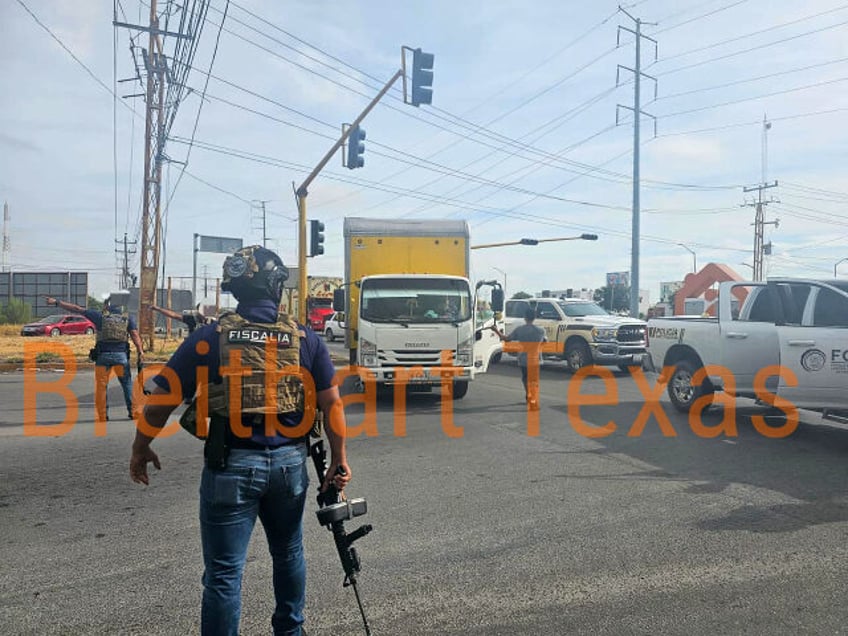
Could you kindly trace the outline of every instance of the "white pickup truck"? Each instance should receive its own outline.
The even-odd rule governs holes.
[[[668,380],[668,395],[675,408],[688,413],[696,399],[719,390],[729,390],[727,375],[732,377],[734,395],[762,400],[766,392],[779,396],[797,407],[822,412],[824,416],[845,421],[848,416],[848,281],[773,278],[765,282],[728,282],[720,284],[716,318],[686,316],[650,319],[647,326],[648,352],[646,367],[664,371],[662,378]],[[708,366],[726,369],[722,374],[709,372],[705,381],[693,387],[692,379],[697,370]],[[780,375],[770,372],[757,375],[765,368],[779,366],[783,370]]]

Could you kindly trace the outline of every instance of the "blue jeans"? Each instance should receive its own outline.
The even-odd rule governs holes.
[[[108,382],[112,367],[119,367],[123,369],[122,375],[118,377],[123,391],[124,399],[128,412],[132,412],[132,381],[129,358],[125,352],[116,351],[114,352],[101,352],[98,356],[95,369],[95,404],[97,416],[101,421],[105,420],[108,407],[107,394]]]
[[[302,543],[302,520],[309,481],[307,470],[307,445],[300,443],[269,450],[231,449],[226,470],[214,471],[204,466],[200,489],[200,519],[204,565],[201,631],[203,635],[237,635],[241,608],[241,584],[247,549],[257,515],[264,528],[273,564],[273,582],[276,606],[272,619],[274,635],[300,636],[305,599],[306,567]]]

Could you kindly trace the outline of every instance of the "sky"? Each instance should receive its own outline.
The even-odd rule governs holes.
[[[742,189],[777,180],[778,187],[767,190],[765,275],[828,278],[848,252],[848,176],[845,169],[848,104],[848,4],[824,0],[813,3],[755,0],[641,0],[626,4],[627,15],[613,2],[468,0],[459,2],[212,0],[167,145],[163,180],[165,273],[177,287],[191,288],[193,234],[242,238],[247,245],[263,242],[261,201],[265,201],[265,238],[290,266],[297,265],[296,208],[293,191],[400,65],[402,45],[435,54],[433,105],[404,105],[399,81],[366,118],[365,167],[348,171],[337,153],[309,188],[307,216],[325,223],[325,255],[308,260],[310,275],[343,275],[342,225],[344,217],[466,219],[473,245],[598,234],[598,242],[575,240],[472,250],[472,279],[505,278],[507,292],[603,287],[607,272],[630,271],[633,190],[635,19],[642,20],[641,81],[640,208],[640,287],[658,301],[660,281],[675,281],[710,262],[725,263],[744,277],[752,274],[754,195]],[[10,205],[8,266],[16,271],[89,270],[91,295],[98,297],[118,287],[117,267],[125,233],[131,249],[131,271],[138,274],[144,149],[144,105],[139,82],[121,80],[135,76],[129,29],[113,28],[113,0],[5,0],[0,6],[0,200]],[[148,0],[120,0],[117,17],[123,22],[147,24]],[[219,276],[223,254],[199,253],[198,275]],[[159,1],[173,10],[172,25],[178,24],[180,3]],[[175,38],[165,38],[166,55],[174,51]],[[848,278],[848,260],[837,271]],[[147,48],[146,34],[133,42]]]

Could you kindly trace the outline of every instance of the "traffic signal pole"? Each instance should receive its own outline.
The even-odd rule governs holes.
[[[306,324],[307,266],[307,256],[306,252],[307,236],[307,214],[306,199],[308,195],[308,188],[321,171],[325,167],[337,150],[343,146],[351,131],[358,126],[390,89],[397,80],[404,76],[404,69],[399,69],[360,114],[343,133],[303,182],[296,190],[299,229],[298,252],[299,281],[298,286],[298,319],[302,324]]]

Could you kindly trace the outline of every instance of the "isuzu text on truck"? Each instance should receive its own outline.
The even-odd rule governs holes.
[[[767,402],[777,396],[797,407],[821,412],[826,417],[843,420],[848,416],[848,281],[773,278],[765,282],[724,282],[719,287],[717,317],[675,317],[650,319],[647,326],[648,348],[651,365],[658,370],[665,367],[668,377],[668,394],[675,408],[688,413],[699,398],[709,398],[717,389]],[[700,369],[707,370],[703,381],[693,381]]]
[[[492,357],[501,351],[500,339],[485,325],[475,325],[476,292],[469,279],[470,260],[469,229],[465,220],[392,220],[355,218],[344,219],[345,265],[345,284],[334,302],[334,309],[346,312],[345,343],[350,351],[350,363],[359,366],[361,381],[375,380],[382,391],[399,382],[427,390],[441,386],[444,377],[451,377],[453,399],[463,398],[475,374],[485,372]],[[491,290],[496,320],[502,310],[503,292],[496,282]],[[417,370],[410,378],[398,371]]]

